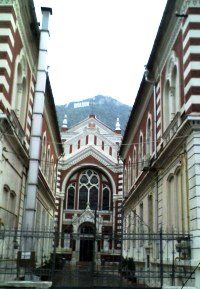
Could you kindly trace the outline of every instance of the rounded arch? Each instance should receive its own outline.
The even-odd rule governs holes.
[[[15,62],[14,75],[14,79],[12,91],[12,96],[11,101],[13,109],[21,124],[24,129],[26,118],[27,107],[28,101],[28,90],[27,77],[28,73],[27,62],[25,58],[25,56],[24,49],[22,49],[20,53],[16,58]]]
[[[70,178],[77,172],[81,169],[85,169],[90,168],[97,169],[105,174],[108,178],[111,184],[112,188],[113,194],[116,194],[116,185],[114,180],[112,176],[108,170],[106,168],[102,167],[101,168],[96,165],[92,163],[89,163],[81,165],[78,168],[76,167],[73,168],[68,172],[63,180],[61,187],[61,191],[64,192],[67,184]]]
[[[166,129],[180,108],[180,84],[179,65],[179,61],[174,51],[172,51],[168,59],[166,67],[163,96],[163,101],[164,129]]]
[[[152,154],[153,140],[152,134],[153,136],[152,129],[152,116],[149,112],[146,124],[146,147],[145,145],[146,149],[146,158],[149,159],[151,154]]]

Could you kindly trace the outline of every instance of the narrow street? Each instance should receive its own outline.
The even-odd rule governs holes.
[[[100,266],[94,270],[93,269],[92,262],[81,262],[75,266],[70,265],[66,264],[64,268],[60,273],[56,275],[54,282],[54,288],[91,288],[95,287],[100,288],[121,288],[119,287],[128,288],[146,288],[143,286],[135,284],[127,279],[120,276],[117,265],[104,266]]]

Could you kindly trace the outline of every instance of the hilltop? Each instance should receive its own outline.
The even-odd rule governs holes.
[[[89,114],[95,114],[97,118],[109,127],[114,130],[116,122],[117,117],[119,117],[122,133],[124,132],[128,119],[131,109],[131,107],[127,105],[122,103],[111,97],[107,96],[98,95],[93,98],[89,98],[81,101],[70,102],[69,104],[61,105],[57,105],[56,108],[59,126],[61,127],[64,116],[66,113],[68,120],[68,126],[69,128],[79,122],[88,117]]]

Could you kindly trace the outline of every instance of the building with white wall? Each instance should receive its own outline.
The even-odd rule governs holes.
[[[167,2],[166,7],[158,31],[134,105],[127,125],[120,150],[120,155],[124,163],[124,229],[126,233],[152,233],[159,234],[160,230],[165,234],[178,236],[172,241],[163,242],[163,267],[164,273],[174,268],[172,276],[164,279],[162,284],[181,286],[188,279],[187,286],[195,286],[200,289],[200,271],[195,267],[199,264],[200,250],[199,234],[200,230],[199,213],[199,205],[200,187],[199,178],[200,140],[200,70],[199,66],[200,48],[200,16],[200,1],[189,1],[177,0]],[[160,266],[160,262],[155,241],[149,245],[144,242],[130,240],[130,244],[124,243],[123,256],[133,257],[136,261],[136,265],[139,270],[153,271]],[[155,285],[156,277],[144,282]],[[194,279],[189,278],[189,272],[195,269]],[[136,258],[138,249],[141,253],[141,258]]]
[[[2,0],[0,4],[0,122],[0,228],[3,230],[15,229],[17,231],[27,230],[36,231],[34,230],[48,231],[54,229],[54,224],[57,172],[57,165],[58,159],[62,153],[62,147],[54,101],[49,78],[47,74],[46,57],[47,53],[49,32],[46,19],[42,25],[42,30],[40,31],[36,17],[33,0],[18,0],[20,1]],[[13,238],[6,242],[5,238],[1,243],[0,250],[2,254],[12,259],[16,252],[13,251]],[[43,20],[48,18],[51,13],[51,8],[42,8]],[[20,239],[16,239],[15,248],[21,251],[26,250]],[[41,250],[36,257],[36,262],[40,263],[42,259]],[[28,249],[28,251],[37,249],[33,243],[33,247]],[[34,171],[31,165],[30,158],[34,164]],[[31,187],[30,191],[27,190],[29,184]],[[37,142],[35,137],[37,127]],[[35,179],[33,183],[33,175]]]
[[[76,263],[80,261],[94,261],[100,264],[102,260],[109,261],[119,261],[121,249],[121,244],[117,237],[121,230],[121,208],[123,183],[122,164],[118,157],[118,152],[121,141],[121,131],[119,121],[117,119],[115,132],[97,119],[95,115],[91,114],[84,120],[70,128],[67,125],[67,115],[64,119],[61,134],[64,150],[64,155],[59,162],[60,194],[57,200],[58,211],[57,212],[57,224],[59,232],[62,234],[63,238],[58,245],[57,249],[57,253],[61,254],[72,263]],[[94,235],[97,237],[94,241]]]

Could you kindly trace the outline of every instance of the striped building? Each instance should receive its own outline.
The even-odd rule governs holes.
[[[67,125],[67,115],[63,122],[61,134],[64,150],[64,155],[61,159],[59,164],[59,178],[58,191],[60,191],[57,200],[57,226],[59,231],[63,238],[58,245],[57,252],[74,264],[81,261],[94,261],[99,265],[103,260],[106,262],[114,262],[119,261],[120,257],[121,247],[118,236],[121,235],[121,208],[123,189],[123,183],[122,164],[118,157],[118,151],[122,136],[119,121],[117,119],[115,132],[97,119],[95,115],[91,114],[84,120],[70,128]],[[94,233],[97,237],[94,241]]]
[[[171,285],[182,286],[187,280],[187,286],[195,286],[200,289],[200,271],[197,267],[200,256],[200,210],[199,206],[200,188],[199,176],[200,146],[200,0],[168,0],[146,68],[136,97],[119,152],[124,164],[124,232],[132,234],[136,232],[159,234],[160,230],[166,234],[181,235],[176,240],[164,243],[162,251],[162,275],[173,269],[171,277],[164,277],[163,285]],[[160,285],[156,277],[145,279],[145,272],[156,272],[157,268],[161,266],[157,244],[153,240],[151,244],[130,240],[129,244],[125,242],[123,248],[123,256],[133,258],[138,272],[143,272],[143,277],[138,276],[140,283],[150,285]],[[192,279],[190,273],[196,268]],[[169,251],[174,253],[169,255]],[[185,235],[189,237],[180,237]]]
[[[0,225],[5,228],[25,229],[54,230],[54,220],[56,189],[57,169],[57,161],[62,152],[62,147],[60,135],[53,96],[49,79],[47,72],[47,67],[37,67],[39,56],[40,48],[39,44],[42,34],[39,30],[33,0],[1,0],[0,3]],[[33,126],[33,113],[42,115],[41,135],[38,135],[39,145],[36,152],[36,144],[31,135],[31,130]],[[39,94],[43,96],[39,98],[40,109],[43,105],[43,112],[34,110],[34,106],[36,103],[36,84],[41,81],[38,75],[38,70],[42,71],[44,77],[42,82],[44,86],[42,91],[38,85]],[[33,197],[27,191],[27,177],[36,174],[36,192],[35,199],[28,200],[28,196]],[[38,171],[31,171],[30,158],[31,154],[35,156],[31,159],[37,159]],[[43,59],[47,51],[45,41],[43,41]],[[51,12],[49,8],[43,8],[43,14]],[[31,223],[28,210],[34,212]],[[29,208],[31,202],[35,204],[35,208]],[[43,33],[49,34],[48,29],[43,29]],[[34,127],[35,129],[39,124],[35,122]],[[31,138],[32,140],[32,152],[31,149]],[[34,137],[35,131],[32,134]]]

